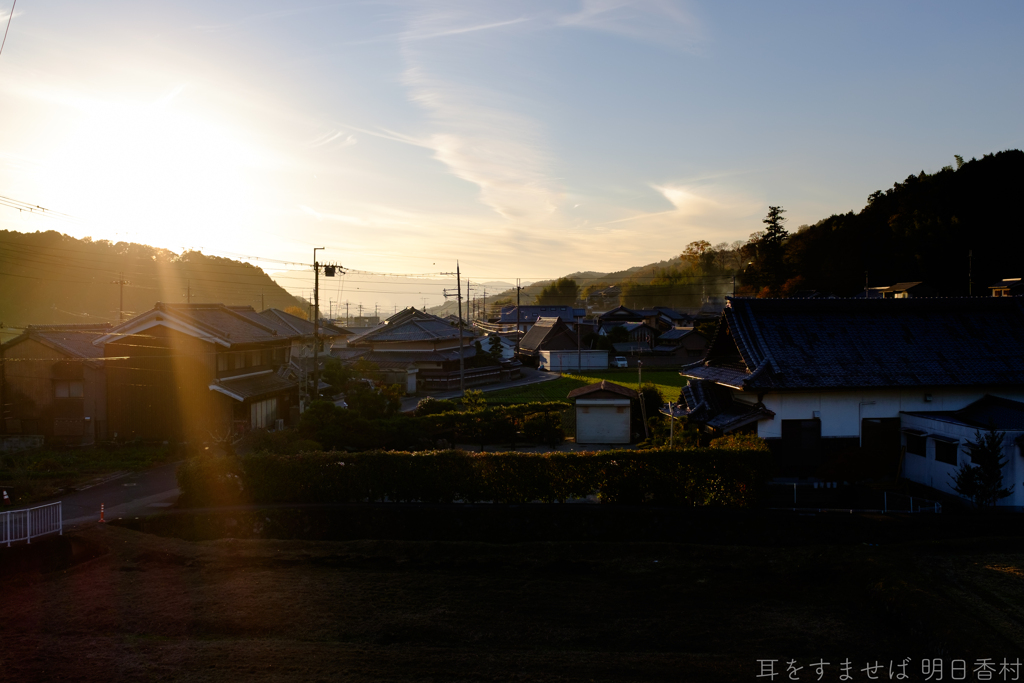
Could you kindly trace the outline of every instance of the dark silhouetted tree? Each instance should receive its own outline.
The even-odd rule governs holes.
[[[962,449],[969,456],[970,462],[963,461],[955,474],[951,476],[954,490],[964,496],[972,499],[978,508],[985,509],[993,506],[1000,500],[1012,494],[1013,486],[1004,489],[1002,470],[1007,461],[1003,456],[1003,445],[1005,434],[994,430],[990,430],[983,435],[977,430],[975,434],[975,441],[966,441]]]
[[[541,305],[571,305],[575,303],[579,289],[575,280],[568,278],[560,278],[543,289],[536,299],[536,304]]]

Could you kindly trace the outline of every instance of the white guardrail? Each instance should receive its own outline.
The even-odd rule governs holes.
[[[59,501],[54,503],[27,509],[0,512],[0,545],[5,544],[10,547],[13,542],[26,541],[30,544],[32,539],[56,533],[63,535],[62,505]]]

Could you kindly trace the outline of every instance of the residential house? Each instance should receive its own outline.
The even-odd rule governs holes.
[[[993,297],[1024,296],[1024,281],[1020,278],[1006,278],[990,286],[991,295]]]
[[[300,394],[305,401],[312,392],[312,380],[314,373],[314,327],[312,322],[277,309],[266,309],[259,314],[270,320],[272,324],[285,331],[292,340],[289,363],[278,371],[281,376],[294,381],[300,385]],[[353,332],[347,329],[322,320],[317,334],[318,348],[315,361],[321,373],[332,348],[346,346],[348,337],[353,336]],[[319,392],[327,390],[330,386],[321,380],[319,384]]]
[[[957,411],[987,394],[1024,401],[1024,300],[1015,298],[937,299],[730,299],[704,359],[685,367],[682,374],[692,380],[683,392],[691,419],[714,433],[748,429],[767,439],[787,471],[813,473],[833,453],[844,448],[861,446],[899,456],[901,413],[930,410]]]
[[[991,429],[1003,434],[1002,454],[1006,461],[1003,470],[1004,487],[1014,486],[1012,494],[998,502],[999,507],[1024,508],[1024,458],[1021,451],[1024,446],[1024,403],[990,395],[986,395],[959,410],[929,411],[909,411],[901,413],[901,428],[905,453],[902,470],[903,477],[953,495],[959,495],[954,489],[954,477],[962,463],[973,464],[963,446],[969,441],[974,441]]]
[[[287,330],[292,340],[291,358],[311,357],[313,353],[314,333],[314,326],[312,322],[275,308],[271,308],[260,312],[261,316],[270,319],[275,326]],[[345,342],[353,333],[345,328],[325,321],[321,321],[317,336],[319,343],[318,354],[327,352],[336,345],[344,346]]]
[[[106,357],[109,435],[121,439],[168,440],[201,440],[259,428],[275,428],[297,416],[298,384],[277,374],[289,361],[295,331],[245,306],[228,306],[221,304],[156,304],[154,308],[113,328],[93,343]]]
[[[540,351],[576,350],[582,342],[580,337],[559,317],[542,317],[537,319],[531,328],[520,341],[520,359],[536,367]]]
[[[523,332],[528,332],[537,322],[541,318],[558,318],[573,330],[577,320],[585,319],[586,311],[571,305],[530,305],[516,306],[512,305],[502,307],[498,323],[504,326],[510,326]]]
[[[499,365],[484,365],[476,368],[475,336],[467,328],[461,331],[462,344],[460,348],[460,329],[439,317],[410,307],[398,312],[376,327],[348,339],[347,348],[333,348],[330,354],[348,364],[363,359],[376,364],[385,375],[385,381],[402,385],[409,394],[422,390],[444,390],[459,387],[459,360],[461,355],[464,368],[464,379],[467,386],[490,383],[518,375],[519,364],[507,361]]]
[[[677,327],[661,334],[653,351],[656,355],[667,355],[680,357],[681,362],[691,362],[696,359],[704,357],[709,341],[704,335],[696,331],[691,327]]]
[[[0,346],[0,403],[3,419],[0,423],[0,433],[43,435],[48,442],[70,444],[86,444],[107,438],[106,382],[102,349],[92,345],[95,340],[111,328],[110,323],[68,325],[31,325],[22,334]]]
[[[882,298],[907,298],[932,297],[936,295],[935,291],[930,287],[922,282],[905,282],[896,284],[881,290]]]

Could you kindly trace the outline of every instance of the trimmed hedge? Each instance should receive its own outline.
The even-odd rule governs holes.
[[[304,437],[314,440],[328,450],[349,450],[357,452],[380,449],[413,450],[435,448],[442,439],[450,444],[465,443],[484,445],[492,444],[516,444],[520,434],[525,442],[546,444],[553,447],[562,442],[566,436],[561,425],[561,413],[569,406],[562,402],[551,402],[488,407],[476,410],[454,411],[414,416],[400,415],[389,419],[367,420],[348,410],[339,408],[328,402],[315,402],[304,412],[298,430]]]
[[[199,457],[187,461],[178,468],[178,482],[182,491],[181,504],[188,506],[291,503],[306,504],[386,501],[436,503],[493,501],[499,503],[553,502],[584,498],[595,492],[602,503],[742,507],[753,505],[757,487],[768,475],[772,465],[770,453],[754,449],[737,450],[703,448],[689,449],[584,453],[470,453],[450,450],[415,453],[374,451],[360,453],[318,452],[283,455],[260,453],[240,458]]]

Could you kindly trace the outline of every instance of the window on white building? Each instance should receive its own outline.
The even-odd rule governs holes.
[[[959,446],[959,442],[954,442],[934,440],[935,452],[935,461],[956,466],[958,461],[957,454]]]
[[[908,434],[906,436],[906,453],[924,457],[926,454],[926,440],[925,436]]]

